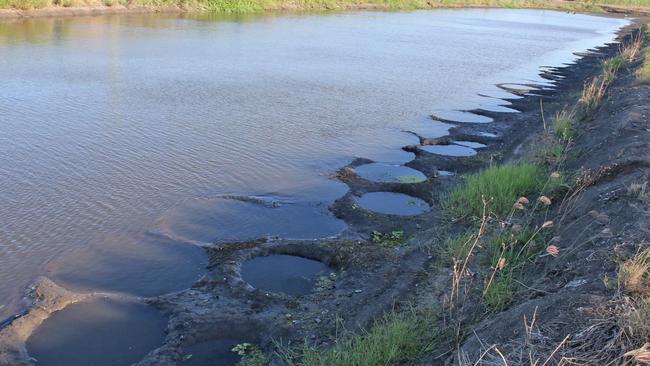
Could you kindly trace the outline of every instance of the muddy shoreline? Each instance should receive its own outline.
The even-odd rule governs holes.
[[[332,205],[331,211],[350,226],[339,239],[305,240],[261,239],[247,242],[209,245],[205,248],[209,258],[208,273],[189,289],[153,298],[140,298],[108,293],[81,294],[68,291],[46,278],[41,278],[26,291],[33,305],[26,313],[5,321],[0,328],[0,365],[33,365],[25,346],[26,340],[37,327],[54,312],[74,303],[88,301],[92,298],[107,298],[148,304],[157,308],[169,318],[164,343],[148,354],[138,365],[181,365],[188,347],[204,342],[226,338],[241,338],[258,345],[269,352],[277,339],[286,344],[301,344],[306,339],[316,347],[328,347],[333,343],[338,323],[342,321],[350,332],[365,327],[391,308],[424,296],[438,300],[447,289],[449,277],[448,270],[436,267],[435,253],[431,251],[431,243],[439,234],[441,195],[460,182],[459,174],[477,171],[492,161],[502,162],[516,159],[526,154],[526,147],[541,128],[540,97],[544,100],[543,113],[549,115],[557,111],[583,87],[584,82],[599,72],[602,60],[619,51],[618,42],[600,47],[567,67],[547,68],[542,74],[545,79],[555,82],[555,87],[532,86],[512,91],[523,95],[504,100],[511,102],[508,107],[521,113],[508,113],[474,110],[469,112],[495,119],[489,123],[459,123],[431,117],[455,125],[444,138],[418,135],[420,145],[403,147],[416,157],[405,166],[421,171],[428,179],[415,183],[386,183],[369,181],[360,177],[354,169],[370,160],[356,160],[336,173],[335,177],[350,186],[349,192]],[[333,269],[336,274],[330,282],[320,283],[318,289],[311,295],[295,297],[255,289],[243,280],[241,274],[242,263],[248,259],[273,254],[293,255],[321,261]],[[429,212],[416,216],[399,218],[375,213],[358,207],[359,196],[373,192],[389,192],[406,194],[423,200],[433,208]],[[486,145],[473,157],[452,157],[433,154],[424,150],[424,146],[450,146],[455,141],[469,141]],[[405,244],[394,247],[381,246],[371,240],[373,231],[384,233],[403,231]],[[621,31],[621,41],[638,25],[633,25]],[[442,358],[430,359],[432,364],[443,363]],[[441,175],[440,171],[453,171],[453,175]]]

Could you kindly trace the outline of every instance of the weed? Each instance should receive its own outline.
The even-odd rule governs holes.
[[[336,273],[333,272],[326,276],[321,276],[315,286],[315,291],[318,292],[322,292],[327,291],[335,287],[336,280],[337,276]]]
[[[502,215],[509,212],[517,198],[542,189],[545,183],[546,173],[544,169],[538,165],[529,163],[517,163],[519,164],[493,165],[478,173],[466,176],[464,184],[450,192],[443,202],[443,206],[446,212],[456,217],[480,217],[483,207],[482,198],[489,200],[491,211],[497,215]]]
[[[515,293],[513,274],[509,271],[495,277],[495,278],[489,287],[487,287],[483,295],[483,299],[486,306],[491,310],[497,312],[506,308],[511,302]]]
[[[256,345],[249,343],[239,343],[231,350],[241,356],[241,358],[237,364],[237,366],[263,366],[268,364],[269,360],[266,354],[259,349]]]
[[[404,230],[396,230],[389,233],[382,233],[374,230],[371,234],[371,241],[376,244],[385,247],[389,248],[393,248],[398,246],[402,244],[404,240]]]
[[[452,237],[446,239],[444,245],[446,252],[445,254],[449,257],[454,261],[460,261],[467,257],[469,253],[472,243],[476,238],[475,234],[470,231],[458,236]]]
[[[640,251],[631,258],[622,263],[619,267],[618,276],[618,281],[619,287],[625,292],[629,294],[648,294],[650,291],[650,248]]]
[[[356,335],[339,336],[333,348],[326,350],[320,350],[306,344],[299,350],[281,350],[281,355],[288,364],[306,366],[369,366],[394,365],[416,360],[433,350],[438,336],[434,323],[438,319],[435,314],[428,312],[420,312],[412,309],[403,313],[391,312],[375,322],[369,330]]]
[[[575,110],[569,110],[565,108],[556,114],[554,120],[554,128],[556,133],[560,138],[566,142],[571,140],[575,138],[576,130],[576,121]]]
[[[603,71],[601,75],[595,77],[584,86],[580,102],[586,114],[590,114],[597,109],[600,105],[610,84],[614,81],[619,70],[625,64],[625,60],[620,54],[603,62]]]
[[[644,57],[644,61],[642,65],[637,72],[637,79],[640,83],[645,84],[650,84],[650,47],[646,47],[643,53]]]
[[[627,63],[633,62],[635,60],[640,56],[643,48],[644,41],[644,37],[641,33],[638,35],[633,37],[633,39],[628,43],[622,46],[619,53],[623,60]]]
[[[517,287],[516,282],[517,277],[521,277],[527,265],[532,262],[543,249],[543,245],[546,239],[548,230],[543,230],[547,227],[543,225],[533,230],[529,227],[518,228],[514,230],[502,231],[491,240],[489,256],[493,270],[483,292],[483,298],[486,305],[490,310],[501,311],[512,301]]]
[[[590,114],[597,109],[601,102],[605,94],[607,86],[607,78],[600,76],[598,76],[593,78],[590,82],[586,83],[583,89],[582,95],[580,99],[580,102],[586,114]]]

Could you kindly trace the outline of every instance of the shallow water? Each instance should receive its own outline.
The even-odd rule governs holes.
[[[361,12],[320,15],[269,15],[234,18],[185,15],[161,15],[34,19],[0,22],[0,278],[0,316],[15,312],[23,288],[41,273],[80,288],[112,289],[142,295],[174,291],[189,285],[206,259],[176,249],[184,239],[207,241],[268,234],[313,237],[329,235],[345,228],[327,212],[327,206],[346,193],[345,185],[325,177],[358,156],[389,164],[402,164],[415,157],[400,147],[419,143],[417,137],[404,131],[435,135],[445,134],[449,126],[431,120],[430,114],[487,122],[452,110],[486,109],[509,105],[496,98],[510,95],[494,84],[541,82],[539,66],[557,66],[577,59],[573,54],[608,42],[624,20],[558,12],[523,10],[437,10],[399,13]],[[212,205],[222,194],[281,197],[292,204],[271,210],[250,204]],[[131,278],[112,268],[115,263],[152,266],[165,276],[115,285]],[[297,229],[275,222],[291,222],[297,213],[310,223]],[[151,240],[146,233],[170,234],[170,240]]]
[[[432,145],[422,146],[421,149],[430,153],[440,155],[455,157],[466,157],[473,156],[477,154],[476,150],[472,148],[464,146],[452,144],[447,145]]]
[[[362,195],[358,200],[358,204],[363,208],[376,213],[391,215],[410,216],[421,214],[430,210],[430,206],[426,202],[419,198],[400,193],[388,192],[372,192]]]
[[[427,178],[422,172],[405,166],[380,163],[373,163],[369,164],[365,164],[355,168],[355,172],[361,177],[368,180],[377,182],[398,183],[417,183],[425,181]]]
[[[70,305],[62,310],[54,313],[34,332],[27,342],[27,348],[30,356],[36,358],[38,366],[128,366],[140,360],[150,351],[162,343],[167,320],[156,310],[141,304],[123,303],[106,299],[101,299]]]
[[[236,353],[232,351],[235,346],[244,342],[240,340],[226,339],[220,340],[212,340],[199,343],[183,348],[183,360],[177,365],[188,366],[235,366],[239,361],[241,357]]]
[[[247,282],[252,286],[261,290],[275,292],[279,292],[294,296],[301,295],[305,295],[310,293],[320,277],[329,275],[332,271],[327,265],[321,262],[297,256],[285,255],[270,255],[264,256],[256,257],[242,264],[241,273],[243,280]]]

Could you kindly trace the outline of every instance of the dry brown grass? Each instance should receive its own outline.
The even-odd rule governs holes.
[[[629,63],[634,61],[641,57],[644,45],[644,37],[643,32],[640,31],[636,36],[633,36],[632,40],[628,43],[621,46],[619,52],[621,56],[625,61]]]
[[[638,252],[631,258],[620,264],[618,274],[618,280],[619,288],[627,294],[633,295],[634,294],[644,296],[650,295],[650,248],[647,248]]]
[[[606,92],[608,85],[608,78],[603,76],[595,77],[589,82],[584,86],[582,94],[580,101],[586,113],[592,113],[600,104]]]

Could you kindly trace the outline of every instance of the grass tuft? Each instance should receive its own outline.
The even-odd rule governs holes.
[[[576,114],[574,110],[563,109],[556,114],[554,121],[554,128],[556,133],[563,141],[567,142],[575,138],[576,130]]]
[[[529,163],[518,163],[520,164],[493,165],[480,172],[466,176],[465,183],[448,194],[443,203],[445,211],[455,217],[466,217],[477,218],[481,216],[483,209],[483,198],[489,201],[490,210],[497,215],[504,215],[510,211],[518,197],[542,190],[546,180],[546,171],[538,165]]]
[[[644,61],[637,73],[637,79],[640,83],[645,84],[650,84],[650,47],[646,47],[643,53]]]
[[[631,294],[641,294],[646,295],[650,294],[650,248],[647,248],[621,264],[618,273],[618,279],[619,287],[625,292]]]
[[[333,348],[326,350],[322,350],[306,345],[297,352],[288,351],[282,352],[282,356],[288,364],[306,366],[370,366],[395,365],[416,360],[432,351],[438,335],[434,323],[438,318],[432,313],[419,313],[413,309],[404,313],[390,313],[374,323],[370,330],[358,335],[348,336],[337,340]]]

